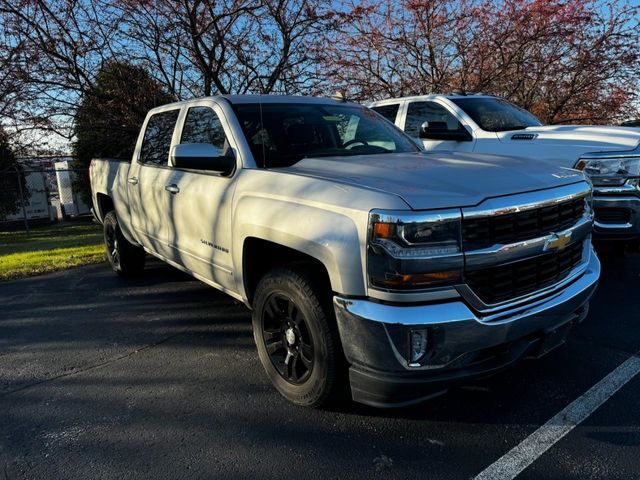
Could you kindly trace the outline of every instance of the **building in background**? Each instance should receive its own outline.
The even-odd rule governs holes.
[[[17,159],[22,169],[22,173],[14,172],[3,172],[10,185],[15,178],[15,187],[9,191],[0,193],[0,195],[12,195],[18,198],[16,211],[0,218],[0,229],[23,228],[26,222],[29,226],[48,224],[56,221],[90,215],[90,208],[84,201],[78,189],[83,177],[87,175],[86,170],[80,170],[73,168],[73,157],[67,156],[44,156],[42,157],[22,157]],[[25,179],[20,183],[21,178]]]
[[[55,162],[55,170],[57,182],[57,187],[59,203],[63,213],[63,217],[75,217],[90,214],[90,208],[83,200],[78,187],[81,175],[86,175],[85,171],[74,170],[71,166],[71,159],[68,159]]]

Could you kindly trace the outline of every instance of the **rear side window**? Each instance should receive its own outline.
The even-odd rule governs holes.
[[[176,122],[179,114],[179,110],[170,110],[172,111],[163,112],[152,115],[147,125],[143,140],[139,162],[149,165],[158,166],[167,166],[172,137]]]
[[[210,107],[193,107],[188,110],[183,129],[181,141],[182,144],[197,144],[204,143],[211,144],[220,150],[221,154],[225,154],[229,147],[225,133],[220,120],[216,113]]]
[[[390,105],[385,105],[372,107],[372,109],[381,115],[389,120],[393,123],[395,122],[399,108],[399,104],[388,104]]]
[[[457,118],[443,106],[434,102],[413,102],[408,104],[407,116],[404,129],[407,134],[415,138],[419,138],[420,127],[424,122],[428,122],[432,128],[437,128],[440,130],[450,130],[454,131],[463,128]]]

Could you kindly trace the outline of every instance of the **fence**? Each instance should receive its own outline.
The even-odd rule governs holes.
[[[0,230],[28,229],[32,226],[49,224],[57,221],[82,218],[90,216],[90,189],[87,169],[61,168],[57,165],[51,168],[38,168],[30,167],[14,168],[0,172]]]

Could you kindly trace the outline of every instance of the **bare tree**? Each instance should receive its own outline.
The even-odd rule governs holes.
[[[620,0],[494,0],[483,2],[468,0],[343,0],[335,2],[316,0],[0,0],[0,114],[9,132],[50,130],[70,139],[74,133],[73,119],[81,99],[96,90],[96,75],[105,64],[144,67],[173,99],[184,99],[221,93],[328,93],[345,88],[356,99],[371,99],[463,89],[485,91],[501,95],[531,110],[548,122],[606,122],[627,114],[637,97],[640,53],[639,6]]]
[[[95,2],[76,0],[29,0],[18,2],[10,0],[0,0],[0,13],[3,17],[4,34],[8,44],[21,47],[13,58],[14,75],[19,78],[22,94],[14,106],[14,121],[19,128],[52,130],[68,139],[72,136],[72,117],[82,94],[93,87],[94,74],[105,60],[115,55],[120,23],[113,10],[102,8]]]
[[[329,41],[338,19],[334,11],[324,2],[316,0],[262,0],[258,9],[254,10],[243,27],[240,41],[234,45],[233,59],[227,67],[230,78],[235,76],[237,80],[234,90],[240,93],[252,92],[257,93],[278,93],[291,94],[314,91],[324,79],[318,68],[319,58],[325,54],[325,46]]]
[[[161,1],[152,4],[126,0],[113,0],[112,5],[122,9],[135,58],[146,66],[179,98],[214,94],[243,93],[300,92],[317,82],[316,59],[314,55],[332,23],[334,15],[320,0],[227,0],[223,1],[203,0]]]
[[[325,58],[326,67],[335,83],[350,91],[352,97],[360,99],[374,99],[412,94],[421,94],[445,90],[449,88],[458,65],[458,54],[454,44],[455,32],[462,27],[465,14],[459,14],[460,2],[445,0],[415,0],[399,2],[389,0],[383,3],[375,2],[351,2],[340,12],[341,22],[340,34]]]

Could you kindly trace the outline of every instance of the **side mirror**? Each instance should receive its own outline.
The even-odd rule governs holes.
[[[460,142],[467,141],[472,141],[472,136],[461,124],[457,130],[448,130],[446,122],[425,122],[420,126],[419,137],[420,139],[424,139],[448,141],[456,141]]]
[[[223,155],[219,149],[210,144],[181,144],[173,146],[170,157],[174,168],[193,169],[210,171],[219,173],[223,175],[230,175],[234,170],[236,165],[236,161],[234,157]]]

